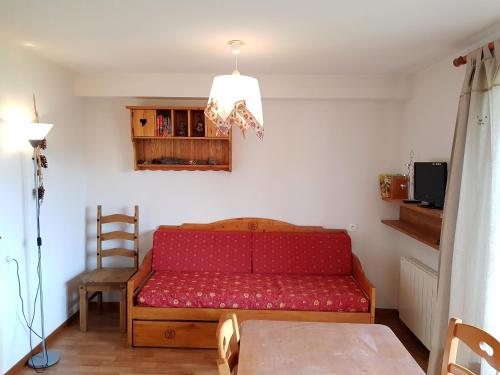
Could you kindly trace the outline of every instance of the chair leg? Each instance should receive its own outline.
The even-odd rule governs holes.
[[[128,286],[124,285],[120,287],[120,328],[122,332],[126,332],[127,328],[127,287]]]
[[[80,297],[80,329],[83,333],[87,331],[87,326],[88,304],[88,293],[86,287],[87,286],[82,285],[79,287]]]
[[[99,308],[99,313],[102,314],[103,312],[103,292],[97,292],[97,296]]]

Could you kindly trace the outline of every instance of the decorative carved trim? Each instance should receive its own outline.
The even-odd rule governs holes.
[[[191,223],[186,223],[176,226],[171,226],[165,225],[159,226],[159,229],[199,230],[224,231],[259,232],[300,232],[335,233],[348,233],[343,229],[326,229],[320,226],[299,226],[286,222],[277,220],[262,218],[235,218],[233,219],[228,219],[205,224]]]
[[[170,328],[165,330],[164,335],[165,339],[171,340],[176,338],[176,333],[175,329]]]

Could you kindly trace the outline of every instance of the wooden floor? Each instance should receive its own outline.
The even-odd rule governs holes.
[[[56,374],[81,375],[100,374],[117,375],[140,374],[205,375],[218,375],[215,363],[216,351],[208,349],[178,349],[128,348],[126,334],[119,332],[119,323],[118,306],[107,305],[102,316],[98,313],[92,303],[89,308],[89,323],[88,332],[84,333],[80,332],[77,318],[64,329],[49,347],[49,349],[59,351],[61,355],[61,361],[55,366],[45,370],[43,374]],[[424,347],[397,317],[397,312],[393,310],[377,310],[377,323],[388,325],[400,339],[422,368],[426,370],[429,352]],[[34,374],[33,369],[23,368],[17,374]]]
[[[427,371],[429,356],[429,352],[426,348],[399,318],[397,310],[376,309],[376,323],[385,325],[390,327],[395,334],[403,344],[423,370]]]

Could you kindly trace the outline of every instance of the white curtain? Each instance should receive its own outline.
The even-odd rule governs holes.
[[[444,342],[449,318],[453,316],[460,318],[466,323],[474,325],[484,329],[496,337],[500,337],[500,135],[500,59],[493,56],[488,47],[484,47],[468,54],[465,78],[460,98],[450,169],[445,206],[441,241],[437,308],[434,323],[431,354],[427,375],[436,375],[440,374]],[[480,362],[477,356],[466,350],[459,350],[458,361],[472,370],[488,375],[497,373],[487,364]],[[494,42],[497,56],[500,52],[500,39]]]

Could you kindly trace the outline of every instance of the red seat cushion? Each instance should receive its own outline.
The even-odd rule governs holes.
[[[351,312],[368,312],[369,301],[352,276],[323,275],[263,274],[248,274],[197,272],[166,272],[160,271],[154,273],[141,290],[138,296],[138,303],[143,306],[164,307],[233,308],[262,310],[266,309],[277,310],[285,310]]]
[[[161,229],[156,231],[153,238],[153,271],[199,271],[222,272],[251,273],[251,234],[242,232],[193,231]]]
[[[254,273],[289,274],[352,275],[352,259],[351,240],[347,233],[289,233],[266,232],[253,234],[253,251],[252,268]]]

